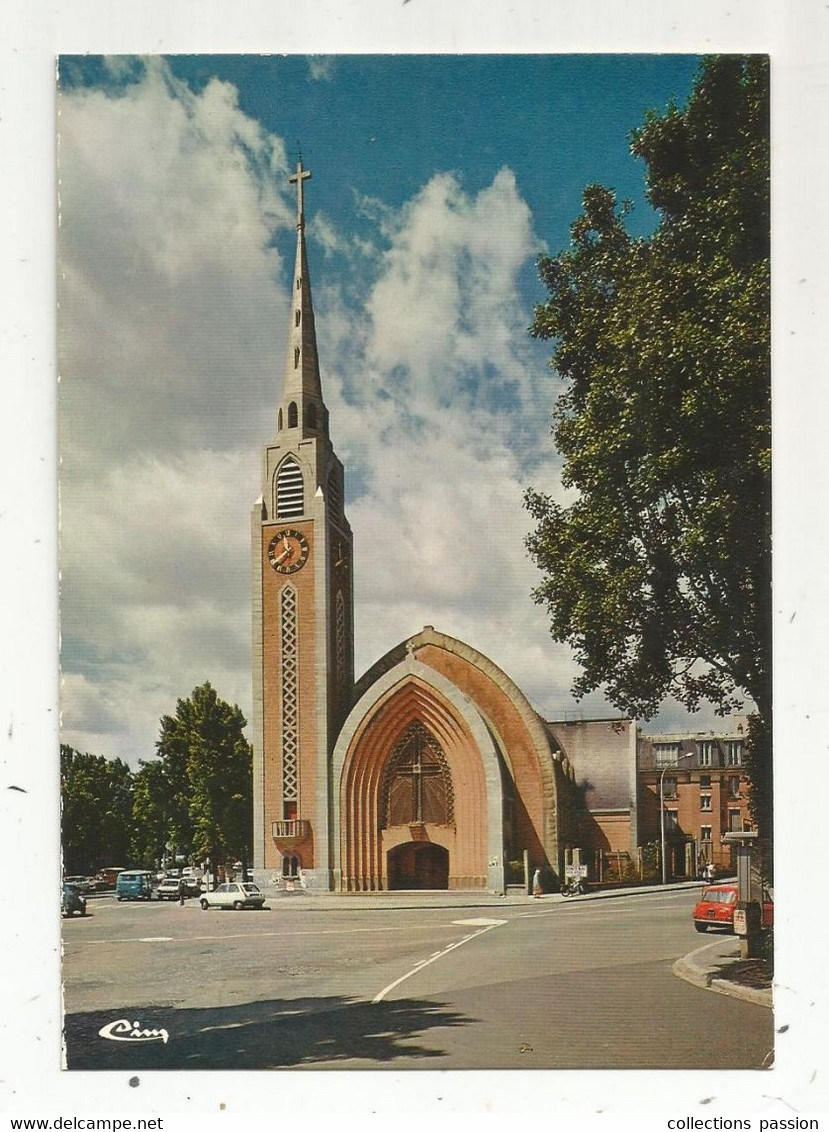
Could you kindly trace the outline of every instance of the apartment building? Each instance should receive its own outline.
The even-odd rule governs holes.
[[[748,803],[749,792],[744,763],[747,722],[745,717],[735,715],[726,720],[724,731],[699,733],[639,734],[637,742],[637,770],[639,810],[639,843],[660,841],[660,803],[664,806],[666,852],[669,875],[692,875],[711,863],[720,870],[733,867],[732,844],[723,840],[725,833],[747,831],[753,829]]]

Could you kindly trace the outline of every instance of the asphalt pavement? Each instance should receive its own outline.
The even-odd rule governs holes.
[[[771,1010],[711,993],[712,984],[677,978],[672,966],[689,948],[699,966],[699,943],[737,950],[734,936],[697,937],[689,916],[700,884],[688,883],[596,892],[572,899],[549,893],[537,899],[515,890],[503,898],[484,892],[325,893],[270,891],[264,913],[202,912],[194,899],[185,906],[122,904],[105,898],[91,902],[91,915],[65,924],[64,977],[66,1059],[70,1069],[353,1068],[365,1069],[610,1068],[759,1068],[768,1065],[774,1041]],[[142,1032],[133,1040],[112,1029],[128,1023]]]
[[[702,889],[704,882],[696,880],[656,886],[652,885],[593,891],[578,897],[565,897],[557,893],[546,893],[536,897],[514,892],[498,895],[487,892],[435,892],[399,891],[364,893],[313,893],[299,888],[293,891],[275,890],[269,894],[269,899],[287,899],[297,908],[321,910],[370,908],[409,909],[428,907],[488,908],[543,903],[581,903],[596,900],[618,899],[627,896],[673,891]],[[699,987],[771,1008],[773,1004],[772,988],[757,988],[745,985],[736,979],[737,968],[742,964],[738,936],[719,932],[704,944],[678,959],[673,966],[673,973],[678,977]]]

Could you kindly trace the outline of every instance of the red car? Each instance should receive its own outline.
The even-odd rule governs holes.
[[[706,885],[693,909],[692,915],[695,929],[699,932],[706,932],[710,926],[722,926],[733,932],[734,913],[738,899],[738,888],[736,884],[725,884]],[[768,897],[762,903],[762,926],[765,928],[773,926],[773,902]]]

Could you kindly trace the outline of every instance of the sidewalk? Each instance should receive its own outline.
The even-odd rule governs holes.
[[[674,974],[690,983],[716,992],[756,1003],[771,1009],[773,1005],[773,991],[762,960],[740,960],[740,945],[738,937],[728,934],[720,934],[672,964]]]
[[[544,893],[537,899],[520,892],[511,892],[505,895],[499,895],[484,891],[434,891],[400,890],[359,893],[335,893],[297,888],[293,891],[261,886],[269,901],[291,900],[295,907],[315,911],[370,909],[465,908],[489,908],[548,903],[581,903],[587,901],[698,888],[702,887],[702,881],[685,881],[664,885],[653,885],[593,891],[579,897],[565,897],[557,893]]]

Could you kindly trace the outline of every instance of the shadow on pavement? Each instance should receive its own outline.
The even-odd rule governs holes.
[[[213,1069],[236,1070],[288,1068],[343,1063],[343,1068],[354,1068],[347,1063],[357,1060],[382,1065],[400,1057],[429,1059],[444,1056],[444,1050],[414,1041],[432,1029],[466,1025],[476,1020],[427,1002],[410,999],[376,1004],[334,995],[326,998],[268,1000],[223,1007],[184,1009],[158,1006],[68,1014],[63,1025],[68,1069]],[[167,1029],[169,1041],[115,1041],[101,1037],[98,1030],[122,1017],[144,1030]]]

